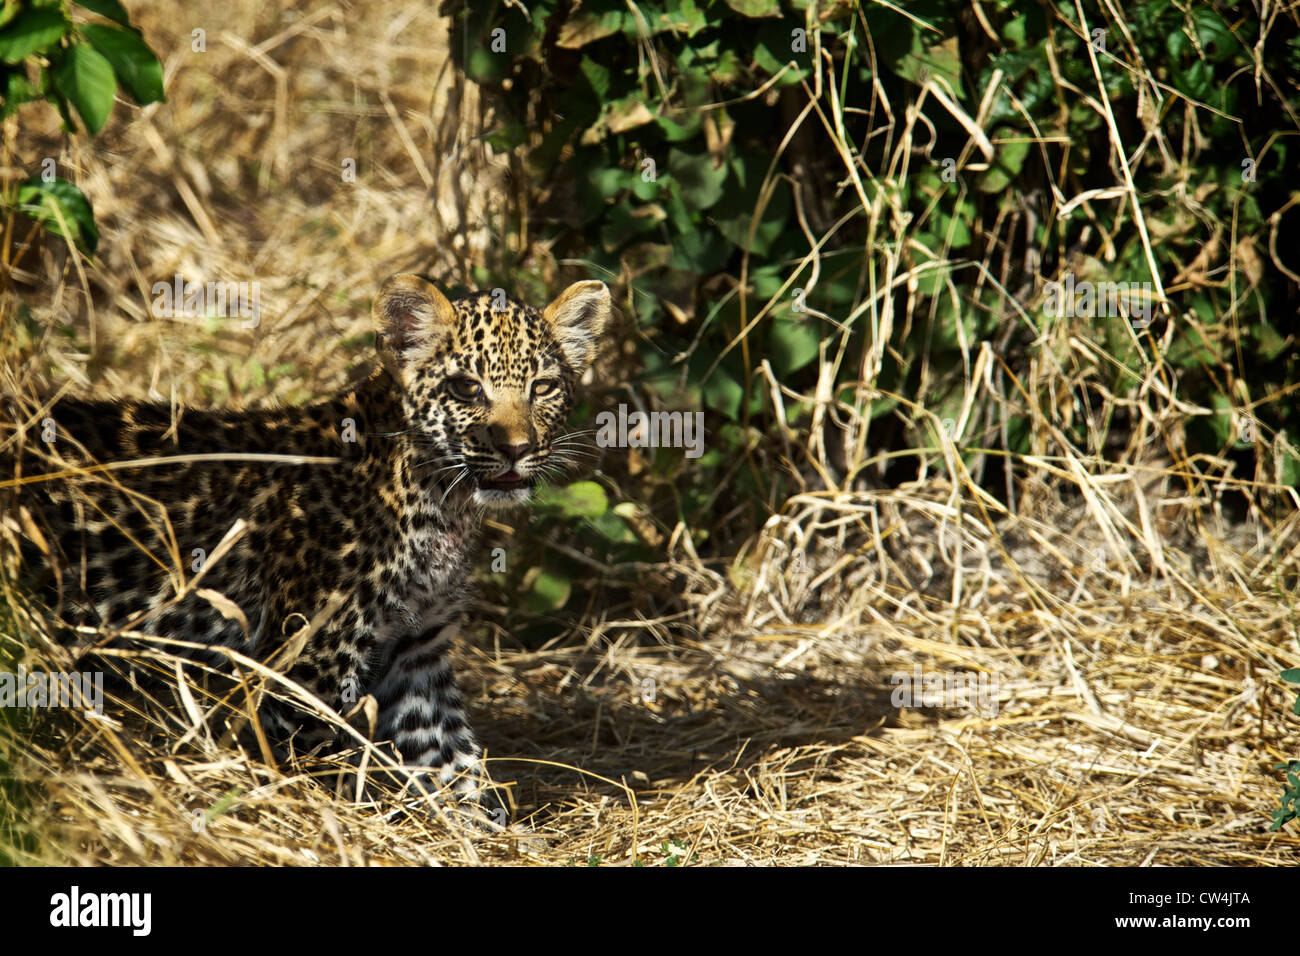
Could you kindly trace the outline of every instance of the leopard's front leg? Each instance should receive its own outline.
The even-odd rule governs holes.
[[[450,659],[451,646],[457,631],[456,622],[433,627],[396,639],[390,653],[386,654],[381,671],[374,674],[374,694],[379,706],[378,741],[393,741],[406,765],[432,768],[438,783],[465,797],[479,798],[480,750],[466,716],[463,697],[456,685]]]
[[[366,660],[376,641],[372,629],[351,626],[359,614],[345,614],[336,616],[321,628],[302,651],[287,674],[288,678],[346,718],[366,692]],[[292,737],[298,752],[313,752],[327,743],[351,748],[356,742],[305,709],[295,708],[280,701],[271,700],[263,704],[263,720],[275,736],[285,741]]]

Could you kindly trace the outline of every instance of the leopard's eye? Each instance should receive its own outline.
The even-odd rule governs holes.
[[[532,386],[532,394],[533,398],[542,398],[557,392],[559,387],[557,381],[553,379],[541,379],[534,382]]]
[[[449,389],[454,397],[462,401],[471,402],[479,401],[483,394],[482,384],[464,375],[451,378],[448,382]]]

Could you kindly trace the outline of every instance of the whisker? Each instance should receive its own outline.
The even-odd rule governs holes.
[[[440,468],[435,469],[434,474],[436,474],[464,466],[459,462],[454,462],[449,464],[442,464]],[[417,468],[433,464],[440,464],[443,459],[428,459],[417,463],[412,467]]]
[[[574,456],[595,460],[600,457],[597,453],[583,449],[559,449],[553,451],[551,457],[569,461]]]
[[[458,483],[471,473],[468,468],[464,468],[461,472],[452,482],[445,491],[439,504],[440,508],[444,504],[447,498]]]

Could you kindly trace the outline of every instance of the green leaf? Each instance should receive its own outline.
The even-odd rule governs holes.
[[[697,232],[702,218],[700,214],[689,207],[677,191],[673,189],[665,190],[663,202],[670,226],[683,236]]]
[[[136,102],[141,105],[153,102],[161,102],[164,98],[161,65],[156,57],[137,33],[112,27],[89,24],[81,27],[80,31],[101,54],[108,60],[117,76]]]
[[[638,539],[628,526],[628,522],[616,508],[600,516],[592,521],[592,525],[606,540],[618,544],[626,544],[635,543]],[[621,504],[618,508],[622,508]]]
[[[19,69],[0,71],[0,117],[7,116],[15,112],[18,106],[41,98],[41,92],[33,86],[22,71]]]
[[[953,36],[931,43],[926,42],[934,35],[913,25],[911,48],[893,60],[893,70],[900,76],[920,85],[933,78],[941,88],[947,84],[952,94],[964,99],[965,95],[961,77],[961,62],[957,38]]]
[[[77,43],[68,49],[53,70],[55,86],[76,108],[90,133],[97,133],[103,126],[112,110],[116,86],[114,72],[108,60],[86,43]]]
[[[676,32],[685,32],[688,39],[708,27],[708,19],[704,12],[699,9],[693,0],[666,0],[664,12],[659,13],[657,17],[644,10],[652,33],[657,33],[669,30]],[[639,27],[635,17],[628,17],[624,27]]]
[[[973,204],[967,201],[959,204],[951,215],[941,207],[936,207],[934,211],[935,222],[932,231],[949,249],[960,250],[965,248],[971,243],[972,235],[969,224],[976,220]]]
[[[590,85],[599,100],[603,102],[609,93],[611,81],[611,74],[608,67],[589,57],[584,55],[579,65],[579,69]]]
[[[1300,459],[1290,454],[1282,454],[1281,470],[1281,480],[1283,484],[1293,487],[1300,483]]]
[[[764,300],[768,299],[777,294],[788,275],[788,270],[779,264],[751,269],[750,275],[753,294]],[[782,312],[783,307],[779,302],[775,307],[778,312]],[[790,290],[790,297],[794,298],[794,290]]]
[[[1231,401],[1225,396],[1221,394],[1214,394],[1210,400],[1215,413],[1210,416],[1210,424],[1217,442],[1221,448],[1227,446],[1231,440],[1233,409]]]
[[[51,233],[73,241],[89,256],[93,256],[97,248],[98,236],[90,203],[77,187],[61,178],[46,183],[36,175],[20,186],[17,196],[18,209],[38,222]],[[70,235],[64,231],[65,225]]]
[[[723,196],[723,186],[728,173],[726,163],[714,169],[712,156],[706,152],[694,155],[678,149],[671,149],[669,155],[669,171],[676,181],[683,200],[694,209],[707,209],[714,205]]]
[[[616,167],[610,167],[589,172],[589,181],[596,195],[602,200],[611,199],[618,195],[623,189],[628,187],[629,172]]]
[[[117,0],[77,0],[79,5],[126,27],[130,26],[127,12]]]
[[[1197,61],[1189,66],[1182,74],[1182,91],[1194,99],[1207,100],[1212,96],[1215,80],[1212,67],[1208,63],[1201,61]]]
[[[656,117],[656,122],[668,142],[680,142],[693,138],[699,134],[701,126],[698,112],[684,117],[685,123],[680,124],[666,116],[661,115]]]
[[[602,246],[608,251],[613,252],[627,242],[635,238],[657,230],[658,226],[656,219],[648,215],[633,215],[636,211],[646,209],[642,206],[631,207],[626,203],[621,203],[614,206],[607,215],[601,237]]]
[[[477,47],[470,52],[466,65],[466,73],[473,81],[481,83],[496,83],[505,77],[508,61],[506,55],[492,52],[482,47]]]
[[[659,198],[661,194],[660,186],[656,179],[645,178],[642,172],[634,172],[629,176],[632,193],[636,198],[646,202]],[[662,219],[658,215],[656,219]]]
[[[1013,17],[1003,24],[1002,29],[1003,38],[1006,45],[1013,50],[1019,50],[1026,46],[1027,42],[1026,28],[1028,19],[1024,13]],[[1020,74],[1015,74],[1011,79],[1018,79]]]
[[[680,98],[679,105],[692,109],[699,109],[714,102],[713,79],[706,64],[697,64],[690,67],[682,67],[677,77],[680,89]]]
[[[1282,679],[1287,682],[1300,684],[1300,668],[1294,668],[1292,669],[1284,670],[1281,674]]]
[[[792,201],[788,183],[783,179],[779,179],[757,225],[752,223],[760,194],[760,179],[767,165],[750,156],[744,158],[736,157],[732,160],[738,166],[745,162],[745,183],[740,189],[730,190],[711,212],[718,230],[736,245],[756,255],[767,256],[773,243],[785,232],[789,224]],[[752,237],[750,233],[751,225],[755,225]]]
[[[1031,144],[1028,137],[1017,131],[1007,128],[1000,128],[995,132],[993,140],[1008,139],[1012,141],[997,143],[994,161],[987,170],[980,174],[977,181],[977,188],[982,192],[989,193],[1002,192],[1020,172],[1029,153]]]
[[[1213,363],[1216,359],[1216,353],[1196,326],[1190,324],[1181,328],[1181,334],[1176,335],[1166,351],[1166,358],[1172,364],[1180,368],[1192,368]],[[1193,310],[1201,314],[1210,314],[1214,310],[1206,303],[1203,309],[1198,302],[1198,307]]]
[[[704,229],[679,230],[673,239],[672,256],[668,264],[670,270],[689,271],[698,275],[709,275],[721,269],[729,259],[734,246],[727,239],[716,232]]]
[[[779,5],[771,0],[725,0],[726,4],[734,11],[748,18],[782,17]]]
[[[728,85],[736,82],[742,76],[742,65],[739,59],[732,50],[727,49],[719,56],[713,70],[713,76],[717,82]]]
[[[771,321],[769,334],[770,352],[773,367],[779,376],[786,376],[801,369],[817,358],[821,337],[815,320],[806,316],[801,319],[775,318]]]
[[[588,44],[622,30],[625,13],[618,10],[608,10],[600,13],[584,11],[567,20],[560,29],[556,41],[556,46],[567,49],[579,49]]]
[[[724,367],[718,367],[703,385],[702,390],[707,405],[718,410],[733,420],[737,419],[744,394],[744,387]]]
[[[526,599],[526,605],[537,612],[553,611],[562,608],[568,601],[572,588],[570,580],[565,576],[544,570],[541,570],[534,579]]]
[[[1190,13],[1195,26],[1200,47],[1210,61],[1216,63],[1229,59],[1241,47],[1230,28],[1219,13],[1208,6],[1203,6]]]
[[[636,93],[613,101],[608,104],[603,120],[611,133],[620,134],[653,122],[654,117],[645,104],[640,94]]]
[[[755,44],[753,60],[756,66],[764,73],[770,76],[779,73],[788,60],[783,60],[767,48],[766,44],[760,41]]]
[[[7,63],[18,63],[34,53],[47,50],[70,31],[71,24],[58,7],[35,7],[21,13],[0,31],[0,59]]]
[[[1266,361],[1273,361],[1286,347],[1287,341],[1262,317],[1257,320],[1259,324],[1250,332],[1257,342],[1256,351],[1260,358]]]
[[[556,508],[564,516],[594,519],[604,514],[608,509],[608,499],[602,486],[595,481],[580,481],[559,489],[551,488],[541,489],[536,496],[537,506]]]

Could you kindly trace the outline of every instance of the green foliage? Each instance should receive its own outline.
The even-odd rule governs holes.
[[[38,222],[49,232],[60,237],[71,239],[89,255],[93,255],[97,247],[98,234],[90,204],[80,190],[65,180],[54,178],[47,181],[39,177],[34,177],[18,187],[16,208]]]
[[[603,488],[597,483],[590,481],[580,481],[559,489],[544,489],[536,495],[535,508],[540,514],[557,514],[569,517],[582,517],[590,519],[598,519],[608,511],[608,499]]]
[[[1281,400],[1300,373],[1290,317],[1296,312],[1296,283],[1268,266],[1270,233],[1300,224],[1289,169],[1300,96],[1300,37],[1281,17],[1265,30],[1244,7],[1135,0],[1116,23],[1105,5],[1069,3],[980,3],[987,24],[975,28],[969,4],[948,0],[893,4],[668,0],[531,3],[526,17],[515,4],[448,2],[457,54],[470,76],[490,90],[499,124],[488,137],[497,149],[514,149],[535,190],[526,202],[555,260],[583,262],[589,275],[625,277],[640,348],[640,387],[664,409],[707,409],[710,454],[684,468],[656,455],[633,494],[668,528],[680,520],[707,540],[715,514],[754,528],[787,497],[792,482],[751,450],[779,449],[784,428],[807,425],[807,409],[789,401],[781,421],[760,364],[767,358],[783,387],[809,395],[824,373],[821,353],[846,355],[838,380],[848,382],[872,348],[884,297],[893,299],[893,326],[874,385],[890,402],[865,414],[881,427],[872,439],[923,457],[935,454],[933,435],[899,395],[943,419],[959,417],[974,353],[986,341],[1010,373],[1022,381],[1034,355],[1080,330],[1118,360],[1084,367],[1066,405],[1086,410],[1098,392],[1132,396],[1156,361],[1177,377],[1179,400],[1201,407],[1187,426],[1188,454],[1231,455],[1300,478],[1300,463],[1277,437],[1300,432],[1297,403]],[[1062,208],[1062,201],[1123,182],[1104,100],[1114,118],[1170,311],[1134,328],[1123,316],[1045,314],[1043,282],[1068,273],[1081,281],[1150,283],[1148,251],[1125,194]],[[968,462],[984,446],[1029,453],[1035,432],[1016,421],[966,437]],[[1055,424],[1085,454],[1102,448],[1081,411]],[[959,112],[978,119],[993,151],[985,162]],[[994,421],[991,395],[979,394],[971,421]],[[1247,408],[1258,439],[1236,439]],[[903,116],[916,105],[925,127],[904,128]],[[1099,427],[1125,433],[1123,410]],[[1062,396],[1042,393],[1034,403],[1056,408]],[[1256,56],[1269,65],[1271,83],[1260,83]],[[511,276],[523,263],[510,259],[496,271]]]
[[[28,3],[4,0],[0,15],[0,117],[11,115],[23,104],[42,98],[56,107],[70,131],[73,127],[69,106],[74,107],[90,134],[98,133],[110,115],[118,83],[139,105],[163,100],[161,64],[131,25],[124,9],[114,0],[100,0],[79,5],[112,21],[113,25],[72,22],[65,3],[54,0],[32,0]]]
[[[0,120],[17,112],[20,107],[44,99],[58,110],[67,131],[74,131],[73,110],[91,136],[100,131],[111,114],[118,86],[140,105],[163,100],[162,67],[131,22],[118,0],[83,2],[77,5],[110,21],[106,23],[74,23],[69,14],[69,4],[55,0],[0,0]],[[16,195],[0,196],[0,204],[17,208],[55,235],[68,239],[89,256],[95,253],[98,235],[89,201],[75,186],[45,169],[18,186]]]

